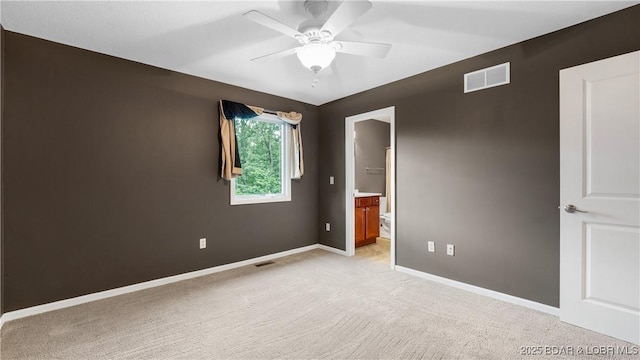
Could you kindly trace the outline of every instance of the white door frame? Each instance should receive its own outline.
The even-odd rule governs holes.
[[[390,127],[391,165],[391,203],[392,223],[390,229],[390,265],[391,269],[395,269],[396,257],[395,258],[396,218],[395,155],[395,106],[389,107],[365,113],[351,116],[345,118],[345,221],[346,225],[345,242],[346,255],[351,256],[355,255],[355,215],[354,200],[355,178],[354,170],[355,164],[354,153],[355,149],[354,140],[354,131],[356,122],[368,120],[377,120],[389,123]]]

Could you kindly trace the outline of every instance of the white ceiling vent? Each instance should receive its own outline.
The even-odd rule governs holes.
[[[464,92],[466,93],[510,83],[510,62],[502,64],[468,73],[464,75]]]

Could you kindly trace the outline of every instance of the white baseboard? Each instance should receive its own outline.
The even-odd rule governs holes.
[[[558,317],[561,309],[554,307],[529,300],[517,297],[499,292],[476,286],[442,277],[416,270],[396,265],[394,270],[446,285],[463,290],[489,297],[509,303],[522,306],[545,313]]]
[[[4,315],[0,316],[0,330],[1,330],[4,323]]]
[[[347,256],[347,254],[345,250],[342,250],[327,246],[328,245],[318,244],[318,248],[329,252],[335,253],[340,255]]]
[[[211,274],[271,260],[319,248],[319,244],[315,244],[298,248],[277,253],[223,265],[182,274],[167,277],[127,286],[108,290],[72,298],[13,311],[8,312],[2,315],[0,319],[0,329],[4,322],[10,321],[42,313],[69,307],[90,302],[138,291]]]

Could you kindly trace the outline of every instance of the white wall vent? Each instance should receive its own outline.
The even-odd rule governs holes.
[[[464,75],[464,92],[466,93],[510,83],[510,62],[483,69],[468,73]]]

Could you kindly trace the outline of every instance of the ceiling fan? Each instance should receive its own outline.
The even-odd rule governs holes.
[[[313,17],[304,21],[299,25],[297,30],[257,10],[253,10],[243,14],[244,17],[256,23],[289,36],[297,40],[300,46],[255,58],[251,61],[263,62],[295,54],[303,65],[316,74],[330,65],[337,53],[342,53],[383,58],[388,54],[392,44],[386,44],[362,42],[354,42],[334,40],[337,35],[344,30],[359,17],[368,11],[372,6],[371,2],[364,0],[344,1],[325,22],[321,18],[328,8],[328,0],[305,0],[304,5],[304,10]]]

